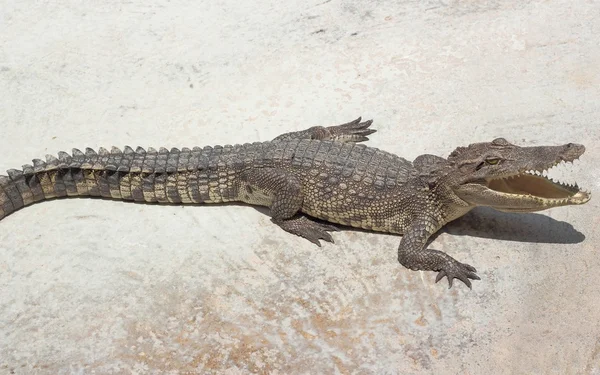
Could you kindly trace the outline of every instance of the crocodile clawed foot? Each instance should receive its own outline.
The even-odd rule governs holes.
[[[352,142],[356,143],[370,140],[367,136],[376,132],[376,129],[369,129],[372,123],[372,120],[361,122],[361,116],[355,120],[344,124],[325,128],[331,133],[330,139],[345,142]]]
[[[435,280],[436,283],[440,281],[444,276],[447,277],[449,284],[449,288],[451,288],[453,284],[453,279],[458,279],[460,280],[471,289],[472,287],[470,279],[477,280],[481,279],[476,275],[476,271],[477,272],[475,268],[467,264],[459,262],[451,258],[446,264],[439,272]]]
[[[332,243],[334,243],[333,237],[327,231],[338,231],[338,228],[332,225],[319,223],[304,216],[297,216],[293,218],[285,220],[273,220],[273,222],[280,226],[283,229],[290,233],[300,236],[321,247],[320,239],[321,240]]]

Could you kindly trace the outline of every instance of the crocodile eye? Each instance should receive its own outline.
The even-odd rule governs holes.
[[[498,158],[488,158],[487,160],[486,158],[486,163],[491,165],[495,165],[499,163],[500,159]]]

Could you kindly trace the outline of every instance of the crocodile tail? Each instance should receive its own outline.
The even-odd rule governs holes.
[[[223,147],[188,148],[168,150],[162,147],[158,150],[150,147],[146,150],[139,146],[135,150],[126,145],[123,150],[113,147],[110,151],[101,147],[97,152],[87,147],[84,152],[74,148],[71,154],[59,151],[58,156],[46,155],[46,160],[34,159],[32,165],[24,165],[21,170],[13,169],[7,171],[7,175],[0,176],[0,219],[23,207],[42,200],[73,196],[90,196],[144,202],[175,203],[191,203],[212,202],[222,189],[218,186],[209,189],[209,174],[187,176],[186,172],[191,168],[207,170],[209,157],[223,152]],[[215,179],[222,179],[214,172]]]
[[[13,212],[17,209],[23,206],[23,205],[15,207],[14,201],[22,201],[21,196],[17,191],[15,185],[8,176],[0,175],[0,219],[4,218],[4,217]]]
[[[67,196],[66,191],[61,191],[57,182],[60,178],[61,171],[68,167],[71,160],[71,155],[60,152],[60,160],[52,155],[46,155],[46,162],[39,159],[33,159],[33,165],[28,164],[23,166],[22,170],[16,169],[11,169],[7,171],[7,175],[0,176],[0,219],[23,207],[42,200],[63,196]]]
[[[112,154],[101,147],[98,153],[88,148],[85,153],[77,149],[73,149],[72,155],[65,152],[59,152],[57,157],[50,155],[46,155],[46,160],[34,159],[32,164],[23,165],[22,170],[14,169],[7,170],[7,175],[0,176],[0,219],[23,207],[42,200],[71,196],[106,196],[111,197],[110,191],[101,191],[95,175],[101,173],[109,174],[112,166],[103,159],[108,159],[108,155],[118,155],[121,151],[113,147]]]
[[[30,176],[26,176],[22,170],[12,169],[8,171],[8,176],[4,175],[0,176],[0,219],[1,219],[13,212],[35,201],[32,193],[32,189],[28,186],[26,180],[31,178]]]
[[[237,200],[237,187],[224,184],[235,177],[229,172],[224,177],[217,169],[228,162],[235,171],[243,167],[244,161],[238,158],[221,159],[221,154],[232,153],[234,149],[253,147],[249,145],[237,146],[225,146],[184,148],[168,150],[162,147],[158,150],[150,147],[146,150],[140,147],[134,149],[126,145],[123,150],[113,147],[110,151],[101,147],[97,152],[89,148],[83,152],[74,148],[71,154],[59,151],[58,156],[47,155],[45,161],[34,159],[32,165],[24,165],[21,170],[14,169],[8,170],[7,175],[0,176],[0,219],[23,207],[39,201],[55,198],[74,196],[90,196],[142,202],[175,203],[213,203]],[[199,173],[187,173],[193,170]]]

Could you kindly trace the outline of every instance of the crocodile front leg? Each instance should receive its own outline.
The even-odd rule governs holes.
[[[398,260],[404,266],[412,270],[437,271],[436,283],[446,276],[451,288],[455,277],[471,288],[471,283],[469,279],[477,280],[481,279],[476,274],[476,269],[470,265],[459,262],[447,254],[441,251],[426,248],[427,242],[430,236],[440,229],[441,225],[435,219],[424,216],[417,218],[405,233],[400,243],[398,251]]]
[[[329,140],[343,142],[351,142],[356,143],[366,141],[369,139],[367,136],[377,131],[374,129],[369,129],[372,123],[372,119],[361,123],[361,116],[358,119],[341,125],[325,127],[321,126],[316,126],[300,131],[285,133],[277,137],[272,141],[287,141],[297,139]]]
[[[302,187],[301,183],[293,174],[277,168],[254,168],[244,171],[241,177],[242,185],[240,199],[248,203],[264,205],[270,207],[272,221],[286,231],[304,238],[320,246],[319,240],[333,242],[331,235],[326,232],[338,230],[333,226],[316,222],[299,213],[303,200]]]

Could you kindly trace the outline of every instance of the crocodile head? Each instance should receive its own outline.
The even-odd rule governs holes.
[[[581,190],[576,184],[572,185],[559,182],[545,176],[546,171],[562,163],[571,163],[585,152],[585,146],[571,143],[560,146],[521,147],[512,144],[501,137],[490,142],[472,144],[467,147],[459,147],[448,156],[446,168],[449,185],[458,197],[474,206],[489,206],[502,211],[515,212],[532,212],[559,206],[583,204],[590,200],[591,193]]]

